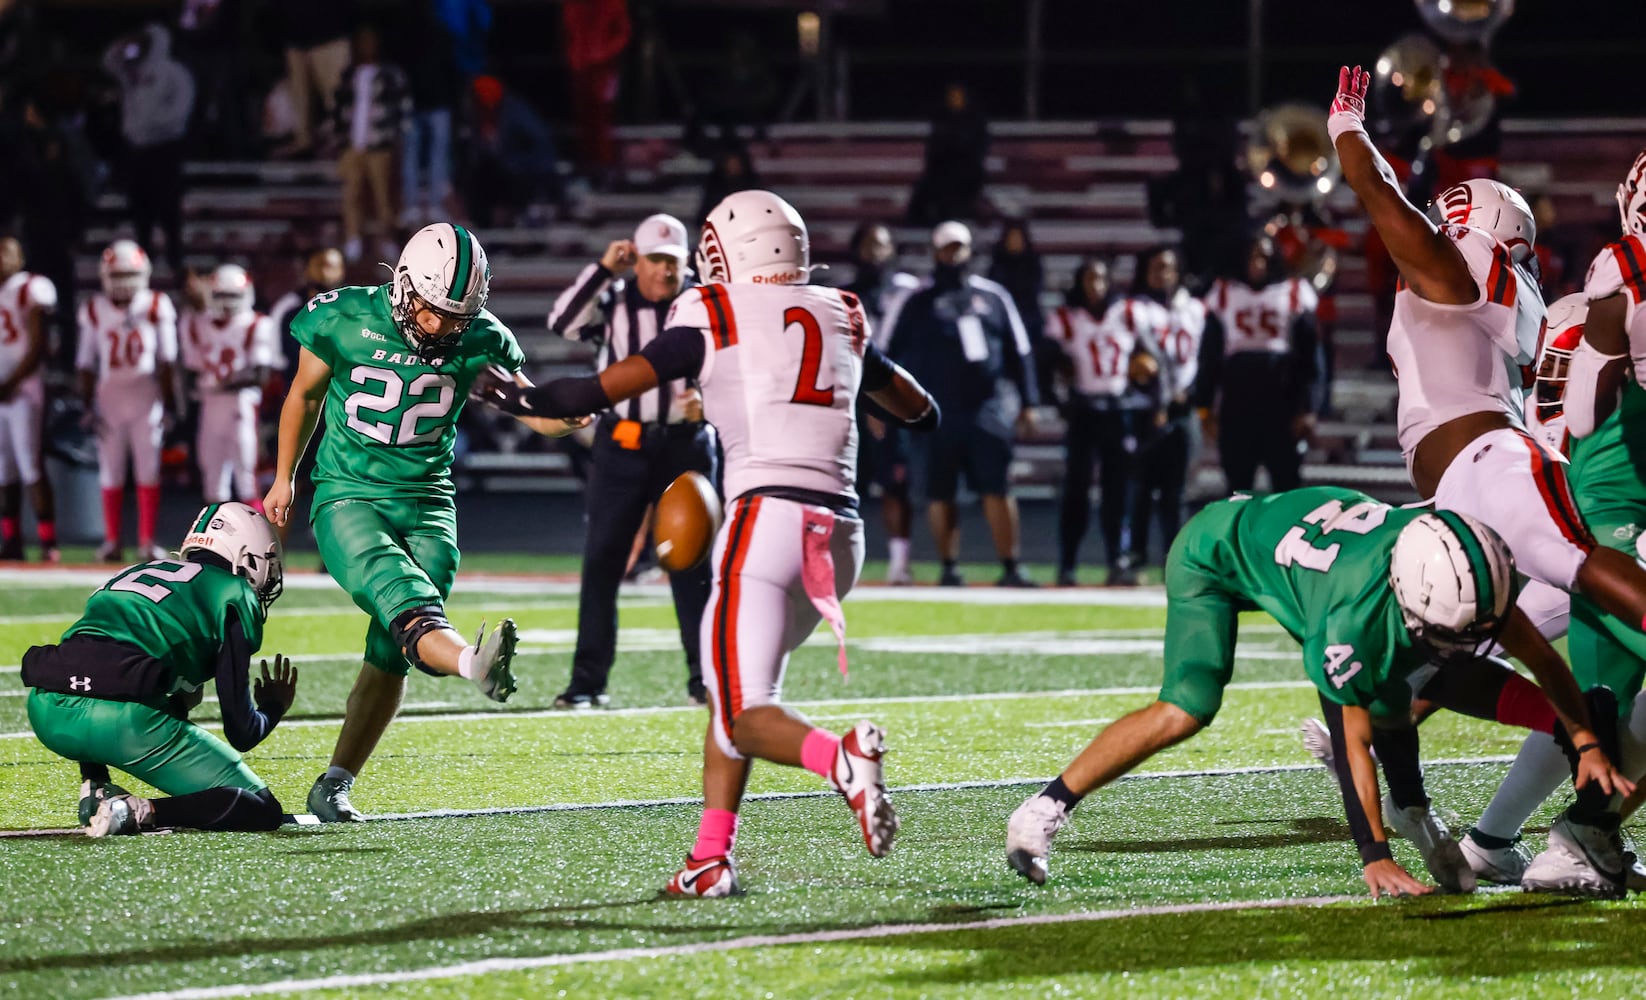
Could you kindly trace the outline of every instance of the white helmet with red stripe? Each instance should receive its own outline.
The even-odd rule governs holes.
[[[1517,191],[1496,180],[1477,178],[1450,187],[1437,196],[1431,210],[1442,221],[1488,232],[1508,249],[1513,260],[1519,264],[1531,256],[1536,235],[1534,219],[1530,207]]]
[[[731,193],[709,213],[703,225],[696,255],[697,272],[704,282],[739,282],[777,284],[806,284],[809,280],[809,237],[804,219],[787,201],[769,191],[753,190]]]
[[[223,264],[214,271],[208,288],[207,313],[215,320],[222,322],[253,308],[254,290],[250,276],[243,267],[233,264]]]
[[[1587,313],[1588,300],[1585,293],[1577,292],[1563,297],[1548,306],[1546,316],[1546,329],[1536,368],[1535,396],[1539,418],[1545,423],[1563,412],[1563,397],[1571,358],[1582,337]]]
[[[130,303],[139,292],[148,289],[152,266],[146,253],[134,240],[121,239],[115,241],[103,251],[99,268],[100,281],[105,294],[116,305],[124,306]]]
[[[1636,158],[1629,171],[1624,182],[1617,188],[1617,198],[1623,231],[1627,235],[1646,235],[1646,151],[1642,151]]]

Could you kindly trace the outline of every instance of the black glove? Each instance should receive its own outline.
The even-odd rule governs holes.
[[[511,377],[494,368],[487,368],[479,374],[469,388],[469,399],[490,406],[505,413],[517,416],[531,416],[532,412],[523,401],[524,390]]]

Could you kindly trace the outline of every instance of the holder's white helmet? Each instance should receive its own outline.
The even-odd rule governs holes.
[[[146,252],[134,240],[122,239],[113,242],[103,252],[99,267],[99,276],[104,293],[111,301],[122,306],[132,301],[139,292],[148,289],[152,266]]]
[[[782,284],[805,284],[810,280],[809,239],[804,219],[786,200],[768,191],[752,190],[730,194],[709,213],[703,225],[696,255],[696,269],[703,282],[734,282]]]
[[[1578,292],[1563,297],[1548,306],[1543,344],[1538,357],[1535,386],[1535,399],[1540,420],[1547,422],[1563,413],[1563,398],[1571,358],[1582,337],[1586,320],[1588,300],[1585,293]]]
[[[207,294],[207,312],[213,319],[222,322],[253,308],[254,290],[250,276],[243,267],[233,264],[223,264],[213,272]]]
[[[1624,181],[1617,189],[1617,199],[1624,234],[1646,235],[1646,151],[1642,151],[1635,159]]]
[[[1535,239],[1535,222],[1528,204],[1517,191],[1495,180],[1477,178],[1454,185],[1437,195],[1431,207],[1431,216],[1435,221],[1462,225],[1488,232],[1508,249],[1512,260],[1523,263],[1531,256]]]
[[[1495,637],[1514,606],[1518,584],[1511,550],[1491,528],[1470,517],[1449,510],[1423,514],[1405,526],[1398,535],[1391,555],[1390,578],[1406,626],[1416,640],[1442,656],[1471,654],[1481,644]]]
[[[264,614],[283,589],[283,562],[280,544],[271,524],[251,506],[237,502],[209,504],[199,512],[178,553],[181,559],[198,550],[208,551],[224,559],[235,574],[246,578],[256,592]]]
[[[408,240],[393,271],[389,289],[390,309],[399,331],[427,362],[439,366],[473,320],[482,312],[489,293],[490,270],[486,255],[477,238],[467,228],[449,223],[435,223],[422,228]],[[423,333],[415,323],[415,299],[421,299],[429,308],[457,319],[451,333],[434,338]]]

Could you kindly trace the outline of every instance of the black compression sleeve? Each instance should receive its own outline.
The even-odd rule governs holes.
[[[155,827],[177,827],[218,831],[272,831],[282,824],[283,812],[280,803],[267,788],[255,793],[238,787],[221,786],[179,796],[153,800],[154,811],[152,822]]]
[[[1362,807],[1355,786],[1347,755],[1342,712],[1342,707],[1322,696],[1319,700],[1331,736],[1334,770],[1339,786],[1351,834],[1364,864],[1392,857],[1386,842],[1376,840],[1369,818]]]
[[[867,393],[881,390],[890,385],[895,375],[896,367],[874,343],[868,343],[865,348],[863,359],[863,370],[860,391]]]
[[[639,352],[652,366],[660,383],[686,378],[695,378],[700,374],[705,360],[706,344],[704,334],[699,330],[688,327],[672,327],[662,332]]]
[[[216,684],[226,740],[238,751],[245,752],[257,746],[277,724],[279,715],[270,715],[258,710],[252,701],[250,675],[251,648],[237,613],[231,607],[226,615],[225,638],[219,653],[216,671]]]
[[[605,410],[611,406],[611,402],[600,382],[598,375],[590,375],[557,379],[541,385],[520,391],[520,399],[523,405],[517,409],[506,408],[506,412],[511,412],[519,415],[555,418],[570,418],[579,417]]]

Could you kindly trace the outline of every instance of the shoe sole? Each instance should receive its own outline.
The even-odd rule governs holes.
[[[1581,878],[1564,878],[1547,881],[1528,876],[1522,878],[1521,887],[1525,892],[1532,893],[1595,899],[1624,899],[1627,893],[1617,886],[1600,886]]]
[[[511,618],[503,618],[497,626],[501,636],[500,645],[496,660],[488,670],[485,677],[492,690],[483,692],[489,699],[502,704],[519,688],[510,668],[518,641],[517,627]]]
[[[1044,868],[1034,862],[1035,855],[1025,849],[1012,849],[1007,851],[1007,860],[1010,867],[1035,885],[1044,885],[1047,878],[1047,873]]]

